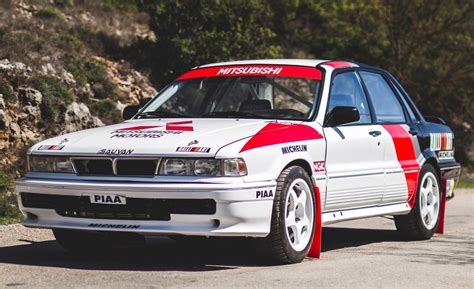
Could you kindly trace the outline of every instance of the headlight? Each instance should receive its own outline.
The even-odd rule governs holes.
[[[189,176],[245,176],[247,173],[245,162],[241,159],[226,159],[222,160],[210,159],[163,159],[160,166],[159,175]]]
[[[161,168],[160,170],[160,174],[167,175],[192,175],[193,170],[192,169],[192,164],[190,160],[178,159],[164,159],[162,162]]]
[[[68,157],[63,157],[41,156],[30,156],[28,160],[29,166],[29,172],[49,172],[70,173],[74,173],[74,170],[71,161]]]
[[[199,160],[194,161],[194,174],[197,176],[217,176],[221,175],[221,162],[220,160],[210,159],[203,159]]]

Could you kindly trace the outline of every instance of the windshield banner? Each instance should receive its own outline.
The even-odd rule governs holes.
[[[188,72],[179,77],[178,80],[182,80],[194,78],[216,77],[237,76],[258,76],[281,77],[305,78],[321,80],[322,74],[320,70],[312,67],[297,66],[279,65],[235,65],[231,66],[223,66],[204,68],[199,68]]]

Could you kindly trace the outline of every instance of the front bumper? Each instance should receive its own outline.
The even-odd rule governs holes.
[[[276,190],[276,181],[270,181],[246,183],[241,182],[237,183],[218,184],[204,183],[152,183],[66,180],[23,178],[16,181],[16,190],[18,194],[25,193],[71,196],[83,196],[87,197],[95,194],[124,196],[128,198],[153,199],[213,199],[216,203],[216,212],[211,215],[181,214],[170,214],[170,221],[142,220],[124,220],[70,217],[61,216],[53,209],[48,209],[25,207],[19,197],[19,206],[24,216],[23,224],[27,227],[77,229],[81,230],[133,232],[145,235],[157,234],[168,235],[219,236],[232,236],[265,237],[270,231],[270,226],[273,203],[273,198],[257,199],[256,192],[263,190]]]

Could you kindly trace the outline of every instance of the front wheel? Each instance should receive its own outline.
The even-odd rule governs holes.
[[[415,240],[426,240],[431,238],[434,234],[438,226],[440,214],[441,191],[439,183],[439,179],[435,168],[430,164],[425,164],[420,171],[418,189],[414,206],[408,215],[395,216],[395,223],[398,231],[402,233],[407,238]]]
[[[298,166],[294,166],[286,169],[282,172],[277,180],[277,187],[274,199],[270,234],[262,240],[262,245],[268,257],[278,263],[288,264],[301,262],[308,254],[313,238],[315,214],[315,205],[314,194],[309,176],[304,169]]]

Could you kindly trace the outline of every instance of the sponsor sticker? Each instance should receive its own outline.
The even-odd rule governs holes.
[[[314,172],[324,172],[326,171],[325,166],[325,161],[315,161],[314,160],[313,165]]]
[[[246,66],[248,67],[232,67],[220,68],[217,73],[217,75],[270,75],[279,75],[280,73],[283,69],[282,67],[250,67]]]
[[[441,151],[437,152],[438,159],[442,160],[443,159],[453,159],[454,157],[454,151],[452,150],[448,151]]]
[[[97,154],[112,155],[130,155],[132,154],[134,150],[132,149],[102,149],[98,151]]]
[[[122,196],[114,195],[101,195],[95,194],[97,195],[91,195],[90,198],[90,202],[93,204],[100,204],[119,205],[126,205],[126,198]]]
[[[39,146],[37,150],[62,150],[64,147],[64,145],[43,145]]]
[[[282,147],[282,153],[285,154],[299,152],[303,152],[307,151],[307,145],[294,145],[290,146]]]
[[[260,191],[256,191],[256,197],[257,199],[266,198],[273,198],[273,191],[271,190],[258,190]]]
[[[444,150],[448,151],[453,149],[453,134],[451,133],[431,133],[430,136],[430,149],[433,151],[439,151]]]
[[[322,76],[322,72],[312,67],[305,67],[289,65],[280,65],[261,64],[257,65],[233,65],[227,66],[209,67],[194,69],[182,75],[178,78],[179,80],[195,78],[212,77],[253,76],[285,77],[309,78],[321,80]]]
[[[137,130],[126,128],[128,129],[119,129],[112,132],[111,138],[151,138],[155,139],[156,138],[160,138],[166,135],[175,135],[183,133],[182,131],[170,131],[162,130],[144,129],[146,130],[138,129]]]
[[[174,135],[181,134],[186,131],[193,131],[192,121],[180,121],[178,122],[172,122],[166,123],[163,130],[163,126],[136,126],[123,128],[115,130],[111,133],[111,138],[160,138],[167,135]]]
[[[124,229],[136,229],[140,228],[140,225],[135,225],[117,224],[105,224],[91,223],[87,226],[89,227],[98,228],[105,228]]]
[[[205,153],[209,153],[211,149],[212,148],[206,147],[179,147],[175,150],[178,152],[188,152]]]

